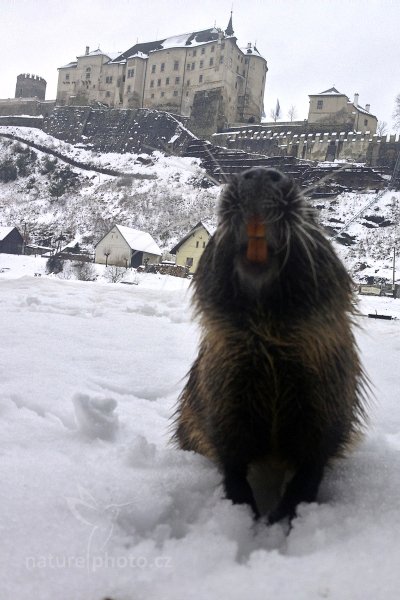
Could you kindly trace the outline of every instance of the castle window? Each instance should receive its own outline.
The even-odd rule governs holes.
[[[190,80],[187,80],[186,84],[188,88],[190,85]]]
[[[130,78],[134,77],[134,69],[132,68],[133,69],[128,69],[127,75],[129,79]]]
[[[166,85],[169,85],[170,81],[170,79],[168,76],[166,79],[166,83],[165,81]]]
[[[318,100],[317,103],[317,109],[320,110],[323,108],[323,100]]]
[[[87,73],[86,71],[85,78],[88,80],[90,80],[91,74],[89,70]]]
[[[151,72],[151,73],[155,73],[156,71],[156,65],[152,65]]]
[[[191,70],[194,70],[195,68],[195,63],[194,61],[191,65]]]
[[[163,90],[161,93],[161,97],[164,97],[165,96],[165,92]]]
[[[223,64],[224,62],[224,57],[222,54],[220,57],[220,64]]]
[[[214,52],[215,48],[215,47],[213,44],[211,47],[211,52]]]
[[[174,61],[174,69],[175,71],[179,70],[179,61]]]
[[[364,126],[367,126],[368,124],[368,119],[364,119]]]
[[[189,62],[186,67],[186,71],[187,69],[189,71],[191,67]]]
[[[202,83],[203,81],[203,75],[200,75],[199,78],[199,83]]]
[[[204,61],[202,59],[200,62],[200,68],[203,68],[204,65]]]
[[[207,247],[206,246],[206,242],[204,240],[203,242],[203,248]]]
[[[180,77],[176,77],[175,80],[175,84],[179,84],[180,82]]]
[[[112,76],[106,76],[106,84],[111,84],[112,82]]]
[[[201,49],[201,54],[205,54],[205,49],[203,46]]]
[[[164,72],[165,68],[165,63],[161,63],[161,67],[160,68],[161,72]]]
[[[214,59],[212,58],[210,58],[209,65],[210,67],[214,65]]]
[[[70,80],[70,75],[68,74],[65,75],[65,80],[68,81]]]
[[[111,97],[111,92],[109,91],[106,92],[106,97],[109,97],[107,98]]]
[[[150,83],[150,87],[153,88],[154,86],[154,80],[151,80]]]
[[[175,97],[179,96],[178,95],[178,91],[176,90],[174,90],[173,95]]]
[[[154,99],[155,95],[153,92],[151,95],[151,99]]]
[[[199,241],[196,241],[196,248],[200,247],[199,246]]]
[[[224,49],[225,47],[225,42],[223,42],[225,41],[221,42],[221,49]]]
[[[192,55],[194,58],[197,54],[197,50],[195,49],[194,49]]]
[[[248,64],[249,60],[248,58],[245,58],[245,64]]]
[[[158,79],[157,82],[157,86],[160,87],[161,85],[161,79]]]

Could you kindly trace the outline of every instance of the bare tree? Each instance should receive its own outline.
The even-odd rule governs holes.
[[[388,125],[386,121],[384,121],[378,120],[377,125],[377,129],[376,131],[378,135],[382,136],[387,134],[388,130],[387,125]]]
[[[280,105],[278,98],[277,101],[275,108],[270,110],[270,115],[274,121],[275,123],[280,117],[281,112]]]
[[[400,130],[400,95],[399,93],[396,97],[395,102],[395,107],[392,115],[394,120],[394,127],[396,130]]]
[[[295,119],[296,119],[297,115],[297,111],[295,106],[293,105],[291,105],[287,113],[288,116],[291,122]]]
[[[108,257],[109,257],[111,253],[111,249],[107,247],[107,248],[104,249],[103,253],[106,258],[105,266],[107,267],[108,265]]]

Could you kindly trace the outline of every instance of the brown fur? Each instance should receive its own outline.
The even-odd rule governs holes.
[[[258,516],[259,511],[247,479],[250,466],[263,461],[283,465],[295,473],[269,519],[273,523],[286,516],[293,517],[298,502],[315,500],[324,469],[329,460],[344,453],[364,422],[363,390],[364,380],[352,331],[352,283],[347,273],[315,221],[312,213],[290,179],[274,170],[252,169],[235,178],[221,197],[218,229],[204,252],[194,279],[194,299],[202,330],[199,354],[190,371],[189,378],[180,398],[177,422],[176,438],[181,448],[198,452],[215,461],[223,472],[226,495],[236,503],[249,503]],[[248,224],[256,216],[264,222],[268,247],[268,262],[253,265],[246,254]]]

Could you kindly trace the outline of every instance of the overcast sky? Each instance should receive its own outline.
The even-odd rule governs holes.
[[[216,26],[225,29],[233,6],[233,25],[240,47],[252,41],[269,63],[265,95],[265,111],[268,117],[278,97],[284,121],[291,105],[295,105],[298,119],[306,119],[308,111],[308,94],[318,93],[333,86],[353,100],[354,93],[358,91],[360,105],[370,104],[372,113],[391,127],[395,96],[400,93],[400,0],[233,0],[126,0],[0,0],[0,53],[1,57],[0,98],[14,97],[16,77],[19,73],[33,73],[44,77],[48,83],[46,99],[55,99],[58,73],[57,68],[68,63],[84,52],[87,45],[93,50],[99,47],[105,52],[124,51],[134,44]]]

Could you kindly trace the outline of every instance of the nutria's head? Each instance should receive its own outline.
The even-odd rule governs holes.
[[[232,257],[234,273],[245,288],[258,288],[262,286],[272,290],[289,259],[294,230],[304,227],[305,219],[312,223],[310,211],[306,208],[297,187],[291,179],[276,169],[252,168],[235,177],[227,186],[222,195],[219,210],[219,223],[215,240],[220,251],[225,244],[229,245]]]

